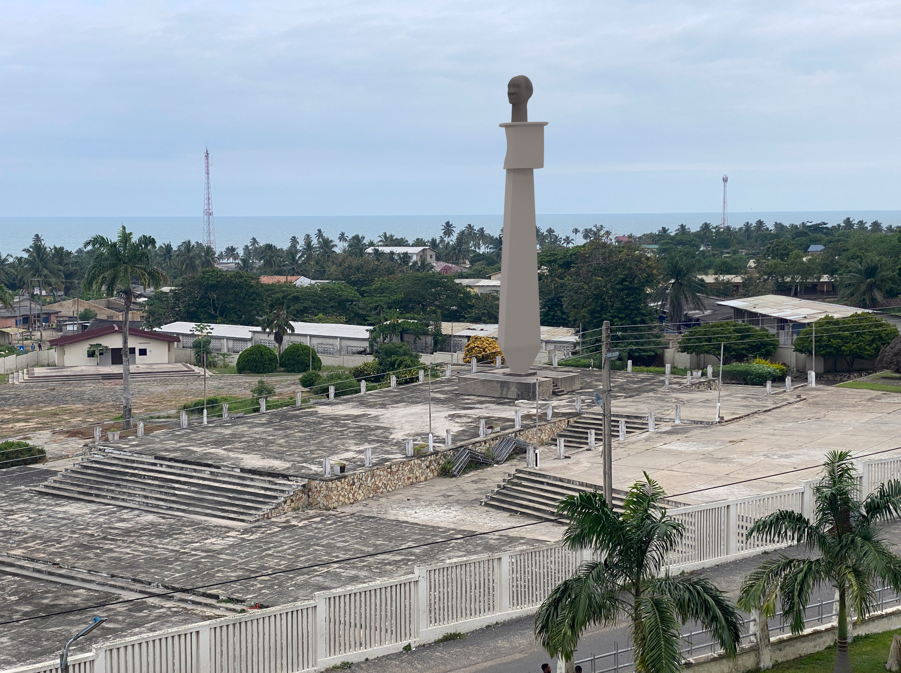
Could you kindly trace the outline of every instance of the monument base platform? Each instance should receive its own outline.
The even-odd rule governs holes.
[[[580,388],[580,377],[578,372],[549,371],[531,372],[526,375],[516,375],[502,369],[501,370],[458,375],[458,394],[484,396],[518,400],[534,400],[537,380],[539,399],[550,399],[555,389],[564,392],[574,392]]]

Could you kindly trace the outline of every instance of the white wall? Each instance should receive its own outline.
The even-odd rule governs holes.
[[[56,347],[60,352],[60,366],[94,366],[111,364],[111,348],[122,349],[122,333],[112,333],[71,344]],[[135,348],[135,354],[130,357],[131,364],[162,364],[170,362],[170,351],[174,352],[173,345],[167,342],[155,339],[142,338],[131,335],[129,339],[129,348]],[[99,364],[96,357],[87,358],[88,344],[101,343],[109,348],[100,358]],[[139,353],[142,348],[147,349],[147,354],[143,356]]]
[[[45,350],[41,351],[30,351],[25,354],[17,355],[11,355],[4,358],[0,358],[0,374],[10,373],[23,370],[29,367],[40,366],[56,366],[57,362],[57,354],[55,350]]]

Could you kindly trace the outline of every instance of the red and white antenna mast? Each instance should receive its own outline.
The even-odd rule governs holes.
[[[723,194],[722,217],[721,225],[724,229],[728,224],[727,192],[728,175],[723,175],[722,179],[723,185]]]
[[[216,247],[213,218],[213,214],[210,183],[210,154],[207,147],[205,153],[205,189],[204,194],[203,225],[204,229],[203,236],[203,244],[210,247],[215,251]]]

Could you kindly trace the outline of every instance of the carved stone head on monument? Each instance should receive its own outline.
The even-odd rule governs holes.
[[[524,75],[514,76],[509,82],[507,93],[509,102],[512,106],[511,122],[528,122],[527,103],[533,93],[533,87],[529,78]]]

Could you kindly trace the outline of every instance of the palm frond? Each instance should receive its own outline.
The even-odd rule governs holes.
[[[876,490],[865,499],[862,506],[867,523],[873,524],[892,519],[898,518],[901,514],[901,481],[895,479],[879,484]]]
[[[796,559],[780,554],[775,558],[767,560],[746,576],[742,583],[737,604],[743,610],[748,612],[760,609],[770,616],[775,615],[775,600],[784,577],[795,571],[797,565],[806,562],[806,559]]]
[[[571,549],[590,548],[606,553],[622,545],[622,525],[618,516],[608,505],[600,492],[593,491],[567,496],[557,504],[557,513],[566,517],[569,521],[562,538],[564,543]]]
[[[643,595],[632,605],[635,616],[632,633],[635,653],[635,667],[637,673],[676,673],[681,670],[681,635],[673,601],[664,595]]]
[[[749,529],[746,535],[747,539],[757,535],[773,541],[812,545],[818,542],[820,535],[819,531],[812,525],[809,520],[800,513],[789,510],[779,510],[757,520]]]
[[[672,601],[677,613],[683,622],[692,619],[698,621],[705,629],[710,631],[713,637],[720,645],[728,656],[734,656],[740,643],[742,619],[735,607],[716,586],[706,579],[689,575],[672,577],[668,574],[652,583],[651,592],[665,595]]]
[[[804,615],[813,588],[829,579],[828,567],[830,563],[823,559],[797,559],[798,563],[794,565],[790,571],[783,576],[780,586],[781,601],[783,613],[783,620],[789,622],[792,633],[797,635],[804,630]]]

